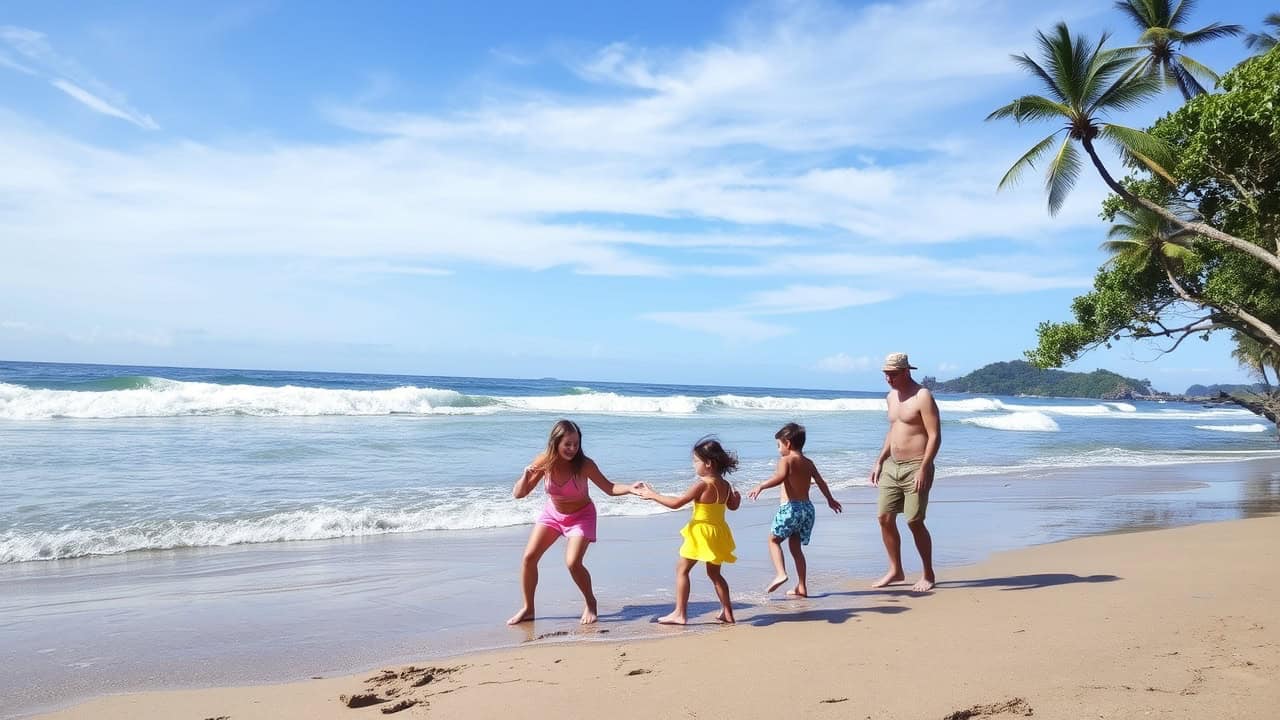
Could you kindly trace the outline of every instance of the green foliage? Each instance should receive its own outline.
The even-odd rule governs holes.
[[[1216,398],[1219,393],[1239,394],[1250,393],[1258,394],[1266,389],[1262,383],[1250,384],[1213,384],[1209,385],[1195,384],[1188,387],[1184,394],[1189,397],[1206,398]]]
[[[1152,394],[1149,381],[1130,378],[1105,370],[1082,373],[1041,369],[1023,361],[992,363],[960,378],[938,383],[936,387],[939,392],[966,392],[1003,395],[1029,395],[1092,398],[1109,398]]]
[[[1073,301],[1071,322],[1040,324],[1038,346],[1026,356],[1039,367],[1058,367],[1093,348],[1107,345],[1120,337],[1166,338],[1164,349],[1171,350],[1183,339],[1229,328],[1257,340],[1258,331],[1240,320],[1242,310],[1273,328],[1280,328],[1280,274],[1259,260],[1223,243],[1185,236],[1174,241],[1186,252],[1165,252],[1173,230],[1131,210],[1117,195],[1104,204],[1103,216],[1126,228],[1113,232],[1113,259],[1097,271],[1093,291]],[[1222,78],[1223,93],[1200,95],[1150,127],[1149,134],[1176,149],[1176,160],[1168,167],[1177,184],[1172,186],[1152,178],[1129,177],[1123,182],[1129,191],[1186,215],[1197,215],[1210,225],[1275,253],[1280,229],[1280,49],[1241,63]],[[1136,250],[1145,237],[1147,250]]]

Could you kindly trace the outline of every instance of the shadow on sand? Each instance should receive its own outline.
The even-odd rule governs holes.
[[[755,626],[767,626],[779,623],[802,622],[825,622],[831,624],[841,624],[862,613],[896,614],[906,612],[909,608],[902,606],[875,606],[858,608],[837,608],[802,610],[796,612],[780,613],[771,613],[754,616],[740,623]]]
[[[937,583],[937,588],[998,588],[1004,590],[1018,590],[1033,589],[1079,583],[1090,583],[1113,582],[1121,579],[1118,575],[1102,574],[1083,576],[1070,573],[1041,573],[1024,575],[966,580],[945,580]]]

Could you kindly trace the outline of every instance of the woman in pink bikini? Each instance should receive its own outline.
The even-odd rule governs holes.
[[[547,446],[524,471],[513,487],[513,496],[518,499],[528,496],[544,477],[548,501],[533,527],[522,559],[521,580],[524,604],[520,611],[508,620],[509,625],[534,619],[534,597],[538,580],[538,564],[542,556],[561,535],[567,538],[566,564],[573,579],[584,596],[585,606],[581,619],[582,625],[597,621],[597,602],[592,590],[591,577],[583,562],[588,545],[596,540],[596,508],[589,496],[589,480],[610,496],[632,494],[634,487],[610,482],[601,472],[595,462],[582,453],[580,428],[571,421],[563,419],[556,422],[549,435]]]

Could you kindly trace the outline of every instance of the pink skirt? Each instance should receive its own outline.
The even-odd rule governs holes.
[[[589,542],[595,542],[597,531],[597,515],[594,503],[590,503],[575,512],[567,514],[559,512],[549,500],[537,519],[536,523],[553,529],[561,535],[568,537],[579,536],[585,537]]]

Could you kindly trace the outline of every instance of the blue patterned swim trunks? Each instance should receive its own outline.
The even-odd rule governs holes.
[[[775,515],[771,528],[771,535],[780,539],[784,539],[794,535],[799,535],[802,545],[809,544],[810,539],[815,520],[815,512],[813,502],[805,501],[792,501],[781,505]]]

